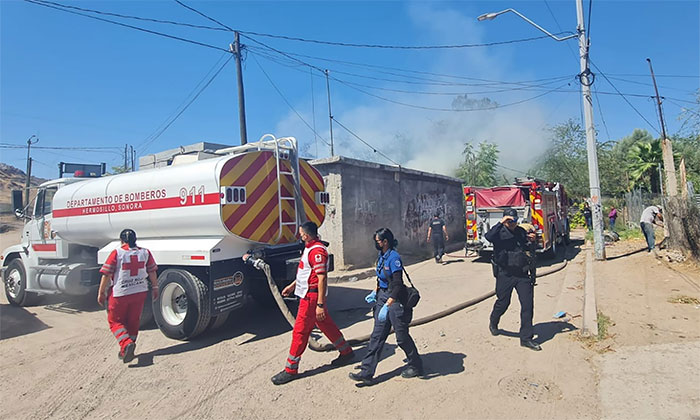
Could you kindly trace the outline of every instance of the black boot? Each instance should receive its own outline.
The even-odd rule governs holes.
[[[292,374],[288,373],[285,369],[271,378],[272,383],[276,385],[280,385],[288,383],[297,378],[298,374]]]
[[[536,342],[534,340],[530,339],[531,340],[521,340],[521,346],[524,347],[528,348],[535,351],[541,351],[542,349],[540,345]]]
[[[496,336],[500,334],[500,332],[497,325],[493,325],[492,323],[489,323],[489,329],[490,333],[494,336]]]

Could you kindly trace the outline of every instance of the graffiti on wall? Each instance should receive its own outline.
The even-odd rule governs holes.
[[[374,225],[377,219],[377,206],[376,201],[364,201],[357,204],[355,208],[355,219],[358,223],[370,226]]]
[[[430,192],[417,194],[408,202],[404,218],[404,227],[405,235],[411,240],[415,240],[421,242],[425,241],[429,222],[435,213],[439,212],[449,228],[450,223],[454,222],[455,218],[451,203],[448,202],[447,195],[444,191],[432,191]]]

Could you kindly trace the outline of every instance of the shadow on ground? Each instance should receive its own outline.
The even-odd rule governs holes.
[[[0,315],[1,319],[0,326],[0,340],[16,337],[40,331],[50,327],[37,318],[35,314],[22,307],[5,304],[0,304]]]
[[[558,334],[571,332],[579,329],[569,322],[561,321],[547,321],[549,322],[536,323],[533,327],[536,343],[542,344],[554,338]],[[518,338],[520,333],[506,330],[500,329],[500,335]]]
[[[250,299],[244,307],[231,313],[225,324],[219,329],[215,331],[209,331],[193,340],[176,344],[168,347],[137,355],[138,362],[129,367],[144,367],[153,365],[153,357],[184,353],[197,350],[217,344],[223,341],[232,340],[239,345],[249,342],[253,342],[290,332],[291,327],[274,303],[258,303]],[[368,290],[334,286],[330,286],[329,291],[329,302],[333,302],[329,307],[332,318],[341,330],[349,326],[365,320],[371,318],[371,307],[364,300]],[[292,313],[296,315],[297,303],[286,301]],[[320,336],[316,329],[312,334]]]

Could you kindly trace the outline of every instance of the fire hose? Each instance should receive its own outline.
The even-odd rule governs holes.
[[[272,277],[270,267],[265,261],[259,258],[250,258],[252,265],[257,269],[263,271],[267,279],[268,285],[278,307],[290,326],[294,327],[295,321],[295,317],[288,308],[275,282]],[[427,316],[413,320],[409,325],[410,327],[422,325],[447,316],[481,302],[495,295],[495,290]],[[331,343],[323,344],[319,343],[314,337],[309,337],[309,348],[314,351],[321,352],[336,350]],[[543,272],[537,273],[538,278],[557,272],[563,269],[567,266],[568,261],[566,258],[563,262]],[[356,347],[370,340],[370,334],[362,336],[346,340],[350,346]]]

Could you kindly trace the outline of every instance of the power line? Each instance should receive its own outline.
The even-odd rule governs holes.
[[[543,0],[547,8],[554,20],[556,25],[560,32],[563,31],[562,28],[557,19],[547,0]],[[569,50],[576,61],[580,60],[579,59],[579,58],[572,48],[570,43],[565,43],[565,44]]]
[[[33,0],[39,3],[44,3],[67,9],[71,9],[91,13],[107,16],[111,16],[125,19],[129,19],[149,22],[163,24],[167,24],[192,28],[222,31],[226,32],[229,30],[223,28],[200,25],[192,24],[184,22],[181,22],[136,16],[131,15],[127,15],[93,9],[84,8],[45,0]]]
[[[562,76],[524,81],[502,81],[485,79],[465,76],[414,70],[398,68],[396,67],[376,65],[351,61],[332,59],[295,53],[286,52],[287,55],[315,60],[337,63],[357,67],[361,67],[373,69],[380,69],[397,71],[407,73],[435,76],[448,78],[486,82],[482,84],[472,84],[475,86],[485,86],[493,84],[516,84],[531,83],[555,79],[569,76]],[[408,76],[388,72],[376,71],[379,73],[389,74],[404,77]],[[437,80],[435,79],[419,79],[422,80]],[[256,49],[259,47],[250,47]]]
[[[335,117],[332,117],[332,121],[334,122],[353,136],[368,147],[375,153],[379,154],[390,162],[398,166],[402,166],[390,158],[385,154],[378,150],[376,148],[360,137],[344,125],[338,121]]]
[[[351,43],[321,40],[275,34],[238,30],[242,34],[309,43],[346,47],[415,50],[444,49],[455,49],[503,45],[526,42],[542,39],[550,37],[545,35],[536,37],[486,43],[439,45],[394,45],[372,44]],[[107,12],[94,9],[83,8],[45,0],[24,0],[29,2],[70,12],[69,9],[126,19],[131,19],[156,23],[174,25],[200,29],[235,32],[235,29],[178,0],[173,0],[182,6],[221,26],[221,28],[180,22]],[[554,35],[571,34],[569,30]],[[95,18],[97,17],[77,13],[85,16]]]
[[[327,145],[330,146],[330,143],[324,139],[321,135],[317,133],[315,129],[300,115],[289,101],[273,81],[253,54],[253,58],[256,63],[269,82],[289,107],[306,126],[319,138]]]
[[[56,146],[32,146],[32,149],[59,150],[67,150],[88,151],[101,152],[107,150],[122,150],[118,147],[91,147],[93,146],[87,147],[77,146],[73,147],[67,146],[60,147]],[[0,143],[0,147],[12,149],[12,148],[25,149],[29,146],[25,145],[8,143]]]
[[[624,94],[617,89],[617,88],[595,63],[589,60],[591,64],[605,79],[613,88],[625,101],[653,130],[660,134],[659,130],[635,107],[627,98]]]
[[[593,89],[593,93],[595,97],[598,107],[599,114],[601,118],[602,123],[604,127],[608,141],[611,141],[609,132],[604,116],[600,102],[598,94],[597,89],[594,84]]]
[[[496,105],[487,107],[466,109],[440,108],[411,104],[386,98],[366,91],[348,84],[341,80],[334,78],[338,82],[367,95],[384,101],[408,107],[433,111],[454,112],[463,112],[484,111],[497,109],[512,106],[531,101],[556,91],[567,84],[562,85],[558,88],[553,89],[532,97],[514,102],[501,105]]]
[[[393,67],[379,66],[347,61],[327,59],[305,55],[275,50],[275,52],[282,53],[286,56],[292,56],[296,58],[289,60],[300,65],[305,65],[310,66],[310,64],[295,57],[300,57],[324,61],[341,63],[353,66],[384,69],[388,69],[403,72],[422,74],[450,78],[479,81],[485,83],[458,83],[432,78],[418,77],[384,71],[375,71],[378,73],[387,74],[420,81],[420,82],[379,77],[360,74],[329,68],[332,72],[362,78],[376,80],[419,85],[426,84],[431,84],[441,86],[477,86],[482,87],[498,85],[524,85],[537,82],[553,80],[558,80],[571,77],[567,75],[533,80],[521,81],[501,81],[475,78],[471,77],[407,70]],[[260,47],[248,47],[253,50],[260,50]],[[261,54],[272,60],[272,56]],[[281,61],[279,64],[284,65]]]
[[[159,36],[184,42],[217,50],[229,52],[224,48],[189,39],[176,36],[131,25],[87,14],[81,12],[75,11],[34,0],[23,0],[26,2],[45,7],[69,13],[112,24]]]
[[[190,6],[189,6],[178,0],[173,0],[177,3],[183,7],[194,12],[203,17],[217,24],[221,27],[233,32],[235,32],[235,30],[226,25],[211,17],[205,14]]]
[[[170,127],[192,104],[220,73],[230,61],[234,57],[231,54],[228,58],[218,69],[182,108],[175,116],[171,118],[163,128],[158,130],[148,137],[146,139],[140,146],[142,153]],[[187,96],[193,95],[191,94]]]
[[[700,78],[700,75],[680,75],[664,74],[666,75],[660,74],[662,75],[655,75],[656,78],[663,78],[661,77],[668,78]],[[649,75],[647,74],[639,74],[619,73],[621,74],[615,73],[607,73],[611,76],[635,77],[649,77]]]

